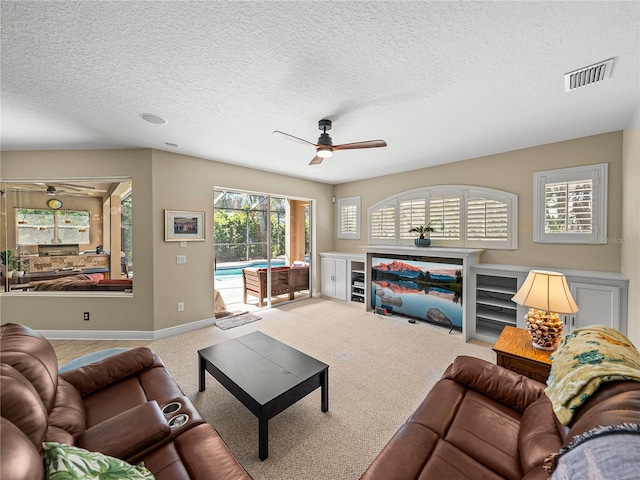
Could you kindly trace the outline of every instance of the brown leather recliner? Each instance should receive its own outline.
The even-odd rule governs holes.
[[[9,480],[44,479],[42,442],[47,441],[65,443],[119,458],[132,463],[143,462],[158,480],[195,479],[251,479],[211,426],[207,424],[164,367],[162,361],[147,348],[138,348],[123,352],[95,363],[58,375],[58,362],[52,345],[42,336],[30,328],[17,324],[5,324],[0,327],[0,387],[1,403],[0,434],[0,478]],[[162,408],[173,403],[173,409]]]
[[[625,381],[607,383],[577,411],[568,427],[561,425],[557,420],[549,400],[544,393],[545,385],[499,366],[477,358],[460,356],[449,367],[416,410],[388,443],[362,476],[361,480],[471,479],[475,480],[520,479],[533,480],[550,478],[543,466],[545,459],[567,445],[573,438],[598,426],[618,425],[626,422],[640,424],[640,383]]]

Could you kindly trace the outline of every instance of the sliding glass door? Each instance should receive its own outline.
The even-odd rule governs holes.
[[[310,297],[309,271],[310,201],[216,188],[214,192],[214,231],[216,270],[215,277],[216,317],[248,309],[269,307],[273,304]]]

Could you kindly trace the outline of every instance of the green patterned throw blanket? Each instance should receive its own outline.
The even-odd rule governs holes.
[[[552,404],[558,420],[564,425],[569,424],[576,409],[586,402],[600,386],[604,382],[624,380],[640,381],[640,353],[626,337],[615,329],[603,326],[593,326],[574,330],[563,338],[558,349],[552,356],[552,367],[545,392]]]

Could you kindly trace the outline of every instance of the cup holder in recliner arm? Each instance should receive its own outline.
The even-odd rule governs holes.
[[[179,402],[171,402],[163,407],[162,410],[163,414],[167,415],[173,413],[177,411],[181,408],[182,404]]]
[[[178,428],[182,426],[188,422],[189,418],[190,417],[186,414],[179,414],[169,419],[168,424],[171,428]]]

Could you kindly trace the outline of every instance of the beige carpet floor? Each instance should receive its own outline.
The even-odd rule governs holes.
[[[460,332],[448,333],[448,329],[422,323],[410,324],[405,319],[379,316],[365,312],[362,306],[322,299],[311,299],[260,312],[262,320],[225,331],[212,327],[149,343],[152,350],[159,354],[174,377],[205,418],[220,434],[234,454],[256,480],[357,480],[374,458],[411,413],[457,355],[471,355],[495,362],[495,355],[489,344],[475,341],[465,343]],[[205,392],[198,392],[198,365],[197,350],[257,330],[261,331],[330,365],[329,372],[329,413],[320,411],[320,389],[317,390],[269,421],[269,458],[263,462],[258,459],[258,423],[256,418],[207,373]]]

